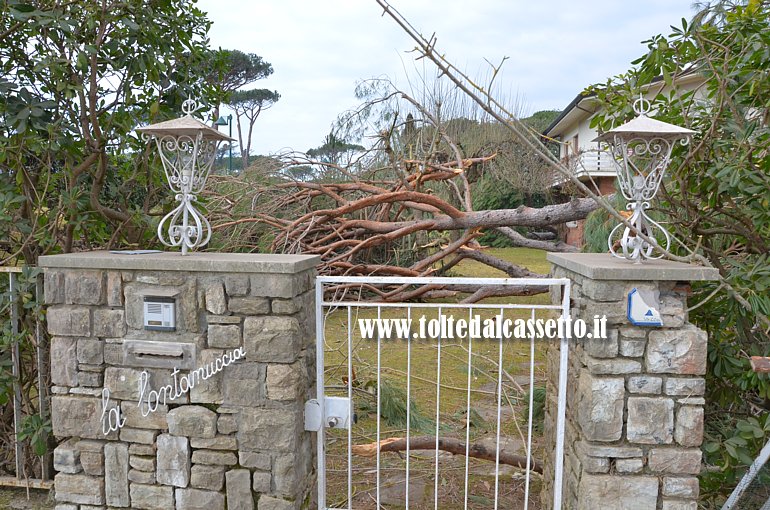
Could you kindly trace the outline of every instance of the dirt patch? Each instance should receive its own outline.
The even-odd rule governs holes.
[[[55,505],[52,491],[30,490],[28,495],[26,489],[4,488],[0,488],[0,508],[10,510],[49,510],[53,509]]]

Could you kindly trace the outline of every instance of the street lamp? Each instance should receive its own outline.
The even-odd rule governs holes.
[[[597,137],[594,141],[608,143],[612,153],[621,192],[628,202],[627,209],[632,212],[628,221],[635,229],[648,237],[657,239],[662,236],[665,240],[661,247],[665,250],[669,249],[671,236],[660,224],[649,217],[645,211],[650,208],[650,201],[655,197],[670,161],[672,149],[676,143],[687,145],[694,131],[647,117],[651,107],[650,102],[640,97],[632,106],[638,117]],[[632,232],[629,227],[622,223],[612,230],[608,239],[608,245],[611,253],[618,258],[625,258],[639,263],[644,259],[653,259],[662,258],[663,254],[652,255],[654,246]],[[619,242],[620,251],[616,248]],[[622,234],[618,239],[622,227]]]
[[[229,137],[232,139],[232,114],[229,114],[225,120],[225,116],[220,116],[219,118],[215,123],[215,125],[220,126],[229,125]],[[229,152],[228,171],[228,175],[232,175],[232,141],[229,144]]]
[[[213,164],[219,144],[223,141],[232,139],[205,124],[191,115],[201,107],[193,100],[187,99],[182,106],[184,117],[162,122],[137,129],[147,141],[154,139],[160,155],[168,185],[180,204],[160,220],[157,232],[160,240],[164,245],[172,247],[181,246],[182,255],[186,255],[188,251],[207,244],[211,236],[211,227],[209,221],[192,206],[197,200],[197,196],[203,189]]]

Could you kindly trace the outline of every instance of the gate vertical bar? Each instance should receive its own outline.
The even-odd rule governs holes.
[[[407,380],[406,431],[406,465],[405,488],[405,510],[409,510],[410,476],[410,453],[411,397],[411,361],[412,339],[412,333],[410,329],[407,341]],[[407,316],[410,326],[412,318],[412,307],[408,305],[407,312]]]
[[[376,501],[377,509],[381,508],[380,499],[380,477],[381,423],[381,416],[382,414],[381,405],[381,338],[379,328],[377,334],[377,430],[376,467]],[[381,321],[381,306],[377,306],[377,316],[378,322]]]
[[[439,498],[438,490],[439,484],[439,447],[440,407],[441,363],[441,328],[439,327],[437,343],[437,370],[436,393],[436,425],[435,448],[435,462],[434,485],[434,494],[435,510],[439,508],[438,504]],[[438,307],[438,324],[441,324],[442,308]]]
[[[501,418],[502,394],[502,378],[503,356],[503,339],[501,335],[499,339],[498,370],[498,374],[496,398],[497,413],[496,422],[496,436],[495,475],[494,509],[497,510],[499,503],[499,470],[500,448]],[[504,308],[500,308],[500,318],[501,324],[504,317]]]
[[[49,391],[46,378],[48,371],[47,367],[48,351],[47,345],[44,345],[44,336],[42,333],[42,325],[39,316],[35,323],[35,333],[37,364],[37,376],[39,407],[39,414],[44,421],[50,418],[49,411]],[[43,480],[52,480],[51,452],[48,452],[41,457],[41,474]],[[36,279],[35,290],[35,298],[38,303],[42,303],[44,291],[42,281],[42,274],[39,274]]]
[[[528,420],[527,447],[526,454],[527,454],[526,467],[524,510],[528,510],[529,497],[532,450],[533,414],[534,392],[534,375],[535,353],[535,338],[533,334],[530,339],[530,375],[529,379]],[[536,316],[534,308],[531,314],[531,319],[534,322]]]
[[[472,336],[469,329],[468,334],[468,360],[467,395],[466,418],[465,470],[464,503],[464,510],[468,510],[469,490],[469,459],[471,416],[471,392],[472,370]],[[472,306],[469,310],[469,324],[471,323],[473,312]]]
[[[21,379],[19,341],[19,328],[18,287],[15,272],[9,272],[10,310],[12,333],[13,337],[11,350],[12,354],[13,398],[14,439],[15,453],[15,460],[16,478],[20,481],[23,477],[23,448],[21,442],[17,439],[21,428],[21,414],[22,410],[21,387]]]
[[[324,289],[322,280],[317,278],[315,292],[316,320],[316,365],[317,379],[316,397],[320,405],[322,415],[321,426],[318,431],[317,442],[317,462],[318,508],[321,510],[326,510],[326,490],[325,431],[324,380],[324,369],[325,325],[323,309],[323,302]]]
[[[566,397],[568,362],[568,340],[569,332],[560,339],[560,361],[558,395],[556,445],[556,456],[554,470],[554,510],[560,510],[562,503],[563,469],[564,461],[564,443],[565,425]],[[563,284],[562,293],[562,319],[568,319],[570,311],[570,300],[571,284],[570,280],[566,279]]]
[[[348,321],[347,334],[348,347],[347,354],[348,376],[348,399],[351,404],[348,408],[348,419],[347,440],[348,472],[347,493],[348,509],[352,510],[352,428],[353,422],[352,387],[353,383],[352,366],[352,311],[351,306],[347,306],[347,323]]]

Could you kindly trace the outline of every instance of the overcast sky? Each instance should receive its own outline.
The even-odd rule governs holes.
[[[629,62],[645,52],[642,41],[657,33],[669,34],[671,24],[681,26],[680,19],[692,17],[692,0],[638,0],[634,2],[611,0],[473,0],[391,0],[391,4],[425,35],[436,33],[439,48],[454,63],[474,76],[486,73],[485,58],[496,63],[509,56],[496,85],[510,97],[519,96],[527,113],[548,109],[563,109],[583,87],[627,70]],[[271,154],[287,148],[303,151],[321,144],[338,114],[357,105],[354,93],[356,82],[383,75],[404,84],[405,68],[414,70],[413,56],[406,52],[415,46],[390,18],[381,16],[381,10],[374,0],[199,0],[198,5],[214,23],[210,33],[212,46],[257,53],[274,66],[275,74],[246,88],[267,88],[279,91],[282,99],[256,121],[252,150],[260,154]]]

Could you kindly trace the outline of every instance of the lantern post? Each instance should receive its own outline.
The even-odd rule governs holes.
[[[613,156],[619,185],[619,190],[628,202],[627,209],[631,212],[628,223],[634,227],[634,231],[623,223],[617,225],[611,232],[608,238],[608,247],[614,256],[640,263],[644,260],[661,258],[663,254],[653,254],[654,245],[646,241],[635,233],[638,232],[655,239],[664,239],[660,246],[664,250],[668,250],[671,243],[671,236],[664,227],[650,217],[646,212],[658,191],[671,157],[672,150],[676,143],[686,145],[695,131],[653,119],[647,116],[651,108],[650,102],[641,97],[632,105],[638,117],[597,137],[594,141],[607,143]]]
[[[203,190],[214,162],[218,146],[224,141],[232,141],[233,139],[208,126],[192,116],[200,107],[194,100],[188,99],[181,105],[185,116],[175,119],[143,127],[137,128],[147,141],[154,140],[162,162],[167,183],[179,204],[160,221],[157,232],[160,240],[164,245],[171,247],[181,247],[182,256],[189,251],[206,245],[211,238],[211,227],[209,221],[195,208],[197,197]]]

